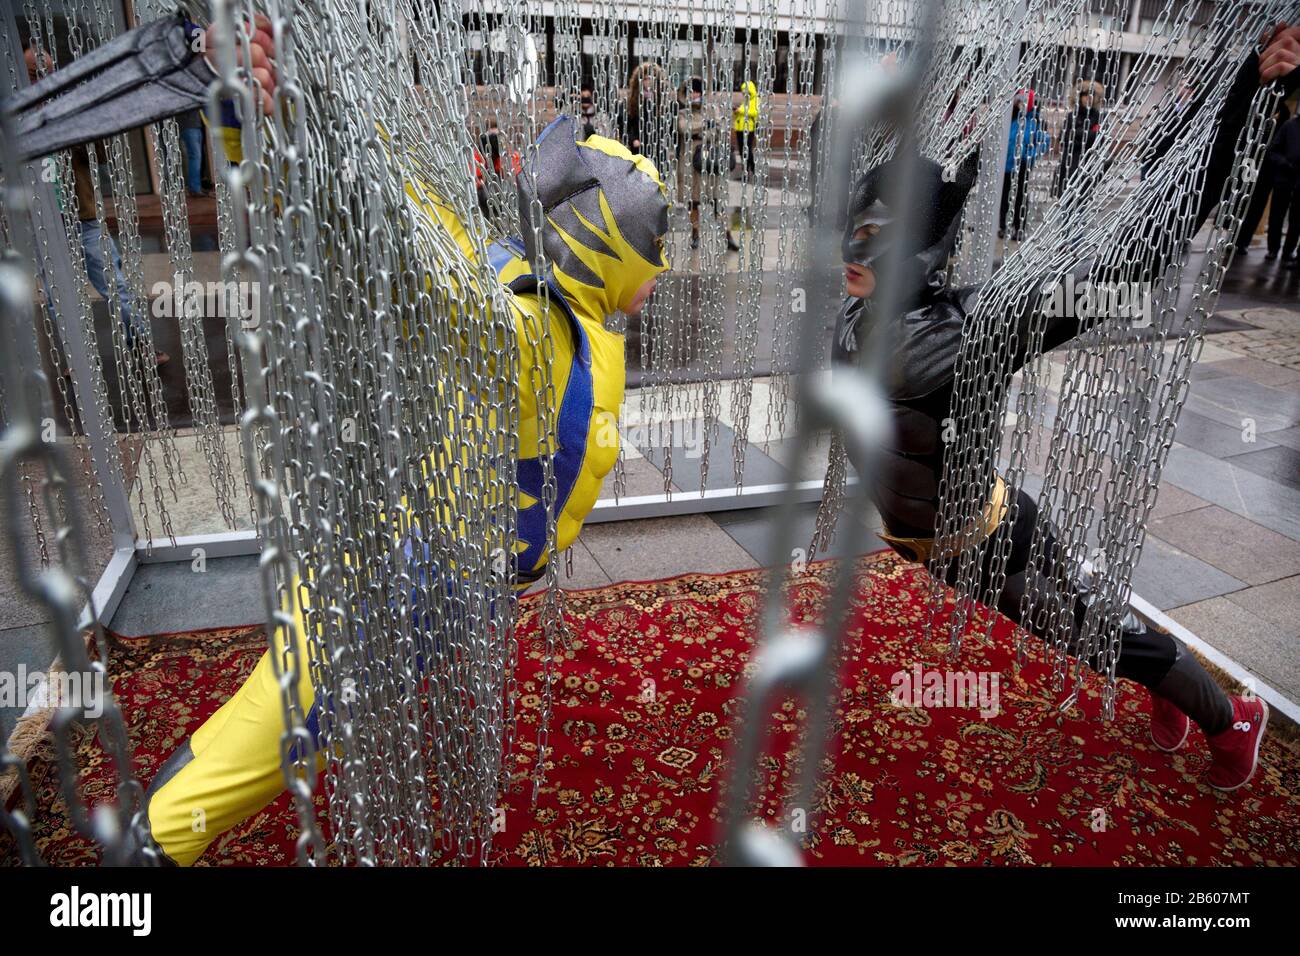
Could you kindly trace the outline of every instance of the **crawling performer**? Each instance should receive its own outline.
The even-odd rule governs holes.
[[[885,318],[871,315],[876,282],[875,265],[896,240],[904,217],[912,226],[909,248],[892,251],[901,267],[902,314],[886,332],[893,360],[882,364],[893,371],[885,385],[893,422],[893,439],[880,452],[871,491],[884,525],[883,539],[904,558],[925,563],[933,551],[944,448],[941,423],[951,414],[954,376],[966,320],[975,307],[982,288],[949,288],[944,271],[967,192],[973,184],[969,169],[949,183],[936,163],[915,158],[911,170],[916,208],[903,209],[890,199],[900,160],[895,159],[869,170],[855,185],[842,250],[847,294],[838,317],[832,358],[839,363],[855,362],[858,349],[870,350]],[[1205,733],[1214,758],[1207,782],[1223,791],[1247,784],[1255,772],[1269,708],[1261,699],[1226,696],[1193,655],[1170,634],[1148,629],[1130,614],[1122,636],[1118,673],[1150,689],[1153,700],[1151,735],[1156,746],[1171,753],[1184,745],[1194,720]],[[1220,115],[1195,228],[1206,220],[1232,168],[1236,142],[1258,85],[1282,77],[1288,92],[1300,84],[1300,28],[1277,28],[1262,55],[1252,54],[1239,72]],[[1021,489],[1010,534],[1011,548],[998,609],[1019,621],[1022,598],[1032,586],[1028,558],[1038,510],[1035,501]],[[1057,347],[1080,333],[1079,318],[1051,317],[1043,338],[1043,350]],[[998,477],[982,533],[990,536],[1009,513],[1006,484]],[[1011,366],[1014,371],[1026,363],[1031,313],[1019,316],[1021,351]],[[1080,623],[1087,598],[1082,596],[1074,618]],[[1054,542],[1049,541],[1043,553],[1056,554]],[[983,570],[987,578],[993,548]]]
[[[625,376],[623,338],[603,327],[612,313],[638,314],[667,266],[663,249],[668,209],[667,190],[653,163],[609,139],[593,135],[578,143],[574,121],[562,116],[542,131],[532,163],[517,179],[521,211],[538,199],[546,217],[539,234],[543,250],[533,249],[534,235],[490,245],[487,255],[513,313],[520,354],[518,373],[520,422],[537,418],[531,370],[544,360],[529,343],[545,320],[543,285],[549,292],[554,359],[550,367],[556,395],[554,423],[559,448],[552,459],[557,490],[556,549],[572,545],[619,453],[615,422],[623,399]],[[147,791],[147,817],[152,838],[166,863],[191,865],[216,838],[264,807],[286,788],[280,759],[284,725],[280,691],[269,655],[264,655],[244,685],[164,763]],[[89,104],[95,115],[113,115],[114,129],[92,128],[86,132],[99,137],[202,105],[213,74],[201,58],[188,56],[187,25],[175,20],[154,23],[118,38],[116,65],[150,75],[159,90],[138,82],[115,86],[126,91],[106,105],[102,100]],[[536,429],[520,429],[516,485],[520,496],[515,586],[521,588],[540,578],[549,559]],[[432,190],[408,187],[410,207],[451,238],[471,262],[476,254],[462,222]],[[30,97],[24,119],[45,152],[66,147],[80,134],[54,121],[42,122],[38,97]],[[254,70],[268,97],[276,82],[269,24],[259,23],[251,38]],[[321,704],[304,666],[296,691],[309,728],[316,732]],[[295,608],[299,660],[307,660],[302,607]],[[529,264],[544,250],[548,273],[537,276]],[[435,268],[421,247],[405,254]],[[202,809],[205,827],[193,828],[194,810]],[[147,61],[129,51],[142,47],[152,51]]]

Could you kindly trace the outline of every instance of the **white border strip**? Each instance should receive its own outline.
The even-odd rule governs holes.
[[[115,613],[127,589],[136,569],[136,553],[133,549],[125,548],[116,551],[95,586],[89,603],[83,607],[77,626],[83,630],[91,626],[92,618],[97,618],[102,625],[106,626]]]
[[[1212,646],[1137,594],[1131,594],[1130,605],[1135,612],[1149,623],[1165,629],[1177,638],[1198,651],[1214,664],[1267,702],[1270,707],[1281,713],[1294,723],[1300,726],[1300,705],[1286,697],[1283,693],[1237,662]]]
[[[142,539],[137,541],[135,555],[139,565],[174,562],[188,562],[194,559],[194,549],[201,549],[205,558],[215,558],[254,555],[261,553],[261,544],[254,529],[236,531],[185,536],[178,536],[174,539],[154,539],[151,543]]]
[[[782,504],[792,487],[795,502],[804,503],[820,500],[824,483],[822,479],[796,482],[746,486],[739,490],[733,487],[695,491],[676,491],[669,495],[664,493],[640,496],[599,499],[584,522],[588,525],[607,522],[768,507]],[[857,477],[848,476],[845,487],[857,486]]]

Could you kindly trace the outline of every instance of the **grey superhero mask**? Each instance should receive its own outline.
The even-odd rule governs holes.
[[[577,126],[569,116],[560,116],[546,127],[538,139],[535,164],[516,178],[523,241],[529,261],[535,266],[540,261],[536,241],[539,232],[546,261],[578,281],[600,289],[605,283],[581,261],[557,231],[557,227],[590,250],[618,258],[602,237],[582,222],[603,223],[600,201],[602,192],[623,237],[647,263],[663,263],[660,239],[667,231],[668,203],[657,183],[628,159],[578,145],[576,137]],[[539,230],[531,227],[534,198],[540,202],[544,219]]]

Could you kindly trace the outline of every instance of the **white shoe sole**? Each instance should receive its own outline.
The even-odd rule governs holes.
[[[1239,783],[1230,787],[1222,787],[1211,783],[1210,786],[1222,792],[1232,792],[1248,784],[1258,770],[1259,762],[1259,752],[1263,742],[1269,717],[1269,709],[1266,701],[1259,699],[1262,707],[1262,713],[1253,758],[1252,766],[1248,775]]]
[[[1159,750],[1166,753],[1173,753],[1181,749],[1186,742],[1190,734],[1191,724],[1191,720],[1185,717],[1185,728],[1182,737],[1171,747],[1165,747],[1155,740],[1154,733],[1149,734],[1152,744]]]

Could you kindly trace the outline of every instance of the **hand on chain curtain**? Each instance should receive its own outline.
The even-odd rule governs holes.
[[[246,21],[241,24],[242,28],[249,36],[249,53],[252,63],[252,74],[261,88],[261,100],[263,111],[268,114],[273,111],[273,97],[277,84],[273,30],[270,20],[265,15],[257,14],[251,24]],[[217,24],[210,24],[205,31],[205,50],[212,51],[219,48]],[[236,48],[236,61],[240,66],[244,65],[243,44]],[[219,72],[212,58],[209,54],[205,59],[214,74]]]
[[[1300,65],[1300,26],[1292,26],[1282,23],[1277,25],[1265,41],[1265,48],[1260,57],[1259,73],[1261,84],[1265,84],[1289,74]]]

